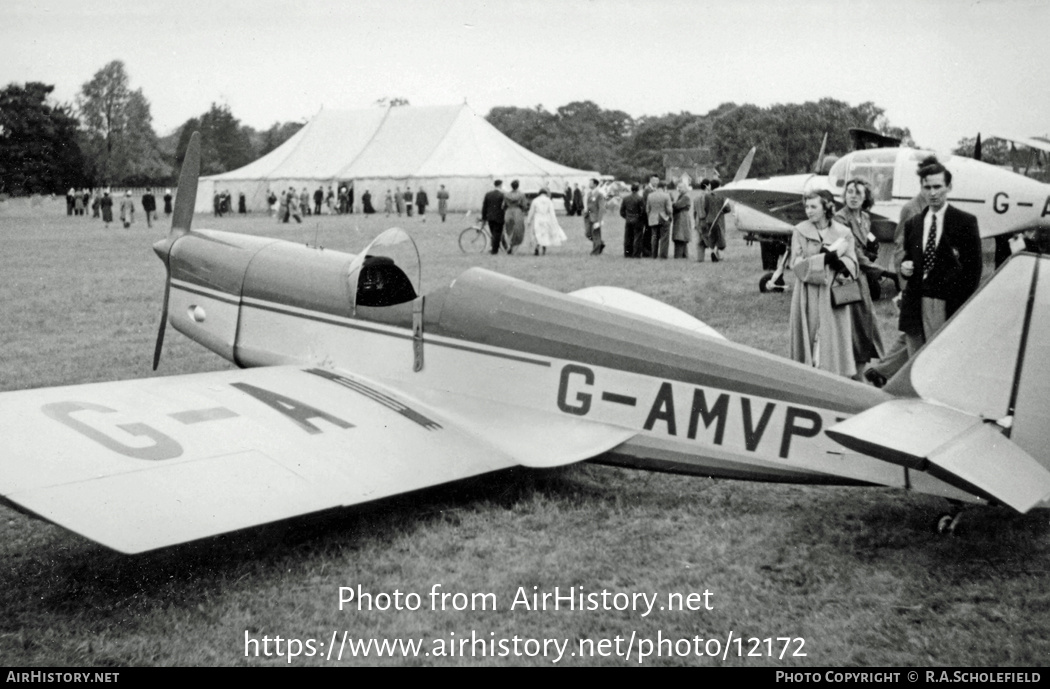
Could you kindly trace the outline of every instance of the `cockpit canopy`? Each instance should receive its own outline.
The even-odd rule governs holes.
[[[356,296],[358,306],[373,307],[384,307],[409,302],[416,298],[416,292],[410,280],[402,269],[397,266],[392,258],[384,256],[368,256],[364,259],[359,275]]]
[[[882,150],[871,150],[854,152],[838,160],[829,172],[829,183],[836,195],[841,194],[846,184],[850,179],[859,178],[866,180],[870,186],[876,202],[891,200],[893,193],[893,183],[897,157],[901,150],[897,149]]]

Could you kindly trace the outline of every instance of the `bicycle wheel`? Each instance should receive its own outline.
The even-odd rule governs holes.
[[[458,243],[460,248],[463,253],[472,254],[482,253],[489,249],[490,240],[489,236],[485,230],[477,227],[468,227],[461,232],[458,239]]]

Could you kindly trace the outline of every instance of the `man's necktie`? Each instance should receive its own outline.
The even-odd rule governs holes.
[[[924,278],[927,276],[934,264],[935,254],[937,243],[937,216],[932,214],[929,235],[925,247],[923,255]]]

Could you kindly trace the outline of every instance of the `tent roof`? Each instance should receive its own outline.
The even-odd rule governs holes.
[[[331,179],[529,176],[598,176],[597,172],[573,169],[542,158],[514,142],[464,104],[456,106],[413,107],[403,106],[362,110],[324,110],[286,142],[272,152],[242,168],[206,178],[218,181],[269,179]]]

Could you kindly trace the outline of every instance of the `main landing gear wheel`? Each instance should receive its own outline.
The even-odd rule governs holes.
[[[783,292],[785,289],[785,285],[782,276],[775,281],[771,283],[774,272],[767,272],[760,278],[759,287],[761,293],[776,292]]]

